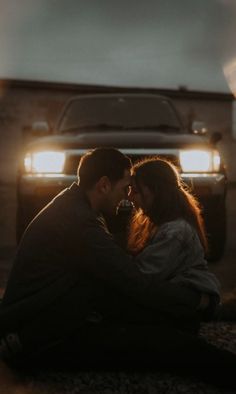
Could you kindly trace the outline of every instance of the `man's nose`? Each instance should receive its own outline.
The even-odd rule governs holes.
[[[129,201],[133,202],[133,195],[132,188],[128,193],[127,198]]]
[[[127,200],[129,200],[129,197],[131,190],[130,186],[129,186],[125,189],[124,194],[124,198]]]

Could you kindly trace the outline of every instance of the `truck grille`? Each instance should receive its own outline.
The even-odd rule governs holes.
[[[66,160],[64,168],[64,173],[68,175],[75,175],[77,174],[77,170],[81,156],[80,155],[72,154],[68,154]],[[177,155],[173,154],[158,154],[157,156],[163,159],[165,159],[169,161],[178,167],[179,167],[179,159]],[[134,164],[139,161],[149,157],[153,157],[157,155],[151,154],[152,155],[144,154],[137,154],[131,153],[133,154],[127,154],[130,158],[133,164]]]

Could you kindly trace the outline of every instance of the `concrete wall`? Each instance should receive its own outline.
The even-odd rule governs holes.
[[[83,93],[88,93],[96,91],[122,91],[127,89],[117,88],[87,86],[19,81],[4,81],[0,83],[0,248],[7,245],[15,245],[16,190],[17,165],[24,142],[27,135],[27,126],[38,120],[46,120],[53,125],[64,104],[68,98],[76,94]],[[223,141],[218,145],[225,158],[228,167],[229,179],[236,182],[236,160],[234,160],[236,143],[232,136],[232,104],[233,100],[231,95],[180,91],[146,89],[145,91],[151,93],[156,92],[165,94],[171,97],[180,111],[185,125],[189,125],[192,120],[201,120],[206,122],[210,132],[215,131],[221,131],[223,135]],[[141,89],[132,89],[132,91],[144,91]]]

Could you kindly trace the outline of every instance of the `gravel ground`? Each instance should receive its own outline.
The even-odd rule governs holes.
[[[0,366],[0,393],[3,394],[93,394],[187,394],[235,394],[236,391],[229,390],[201,382],[195,378],[187,377],[184,378],[173,374],[161,372],[128,372],[124,371],[114,372],[80,372],[53,372],[37,371],[29,375],[15,374],[6,368],[2,363]],[[236,354],[236,323],[228,322],[203,323],[199,334],[211,343],[215,344],[220,348],[228,349]]]
[[[38,371],[32,375],[21,375],[14,373],[7,368],[4,364],[0,362],[0,394],[109,394],[180,394],[184,393],[189,394],[232,394],[236,392],[220,388],[204,383],[192,378],[184,378],[173,374],[161,372],[128,372],[124,371],[116,372],[110,372],[106,371],[102,372],[52,372]],[[223,321],[211,323],[202,324],[200,334],[211,343],[216,344],[218,347],[230,350],[236,354],[236,290],[224,294]],[[6,249],[5,251],[1,250],[0,267],[0,290],[3,293],[9,272],[10,267],[9,262],[9,256],[13,255],[14,251]]]

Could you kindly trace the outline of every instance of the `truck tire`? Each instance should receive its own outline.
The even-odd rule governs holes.
[[[227,234],[227,215],[226,208],[225,199],[221,201],[214,202],[208,206],[206,217],[205,216],[206,229],[209,245],[209,250],[207,256],[207,260],[210,262],[214,262],[218,261],[222,258],[224,254]]]

